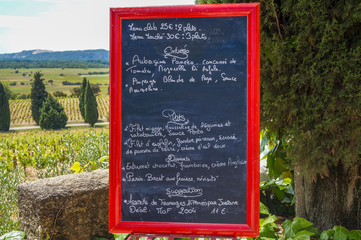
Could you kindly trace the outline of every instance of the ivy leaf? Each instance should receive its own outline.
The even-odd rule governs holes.
[[[260,226],[261,228],[267,225],[268,224],[273,224],[277,219],[277,217],[273,215],[270,216],[266,218],[260,219]]]
[[[282,226],[284,230],[284,232],[286,236],[286,238],[291,238],[295,236],[295,234],[293,234],[292,229],[292,221],[288,220],[287,220],[283,222],[282,225]]]
[[[8,233],[7,233],[1,236],[0,235],[0,240],[24,240],[25,238],[25,233],[20,231],[13,231]]]
[[[261,201],[260,203],[260,213],[263,214],[270,215],[269,211],[266,205],[264,205]]]
[[[347,229],[341,226],[336,226],[332,229],[335,231],[334,236],[334,240],[346,240],[348,238],[349,232]]]
[[[310,236],[302,235],[300,236],[298,236],[291,239],[293,240],[310,240]]]
[[[269,135],[266,131],[265,135],[264,133],[263,136],[261,136],[262,139],[260,144],[260,148],[261,156],[263,153],[263,156],[266,156],[269,151],[268,149],[266,150],[266,147],[268,145],[269,139]],[[268,151],[266,152],[264,151]]]
[[[75,172],[75,173],[79,173],[83,171],[83,169],[80,164],[79,162],[74,162],[74,163],[70,169],[71,170]]]
[[[306,228],[306,230],[311,232],[314,233],[313,238],[319,238],[320,236],[320,232],[318,228],[314,228],[313,226],[311,227]]]
[[[361,240],[361,230],[352,230],[349,232],[349,236],[350,240]]]
[[[285,221],[282,225],[283,226],[286,237],[287,238],[294,238],[298,232],[305,229],[306,228],[313,226],[313,224],[305,219],[297,217],[295,217],[293,221],[293,222],[289,220]]]
[[[281,190],[277,187],[278,188],[275,188],[273,189],[274,193],[281,202],[285,197],[285,192]]]
[[[124,240],[128,238],[130,234],[118,233],[120,234],[113,234],[115,239],[116,240]]]
[[[261,182],[261,187],[260,185],[261,189],[262,190],[266,189],[268,188],[275,183],[276,180],[274,178],[268,181],[265,181]]]
[[[296,217],[293,221],[292,226],[293,224],[293,230],[294,228],[295,232],[297,232],[303,229],[313,226],[313,223],[310,222],[303,218]]]
[[[332,236],[333,236],[335,231],[332,229],[328,229],[330,230],[326,230],[321,233],[320,239],[323,240],[327,240]]]
[[[269,175],[274,177],[277,178],[275,175],[274,171],[275,165],[275,156],[271,154],[267,156],[267,165],[266,165],[269,171]]]
[[[91,171],[93,171],[97,169],[97,167],[96,162],[89,160],[90,164],[91,164],[90,167]]]
[[[276,234],[274,229],[278,227],[273,223],[277,220],[277,217],[273,215],[269,216],[270,217],[260,219],[260,233],[259,237],[264,240],[266,238],[271,238],[275,239],[277,235]]]
[[[294,190],[292,186],[289,186],[286,191],[287,195],[288,194],[294,195],[294,193],[295,195]]]
[[[288,197],[284,197],[281,202],[282,203],[291,203],[292,201],[293,200]]]
[[[307,230],[302,230],[300,231],[296,233],[298,234],[296,234],[294,239],[297,239],[305,237],[310,237],[315,235],[315,233]]]
[[[292,179],[288,177],[287,177],[283,179],[282,185],[286,186],[286,187],[290,185],[292,183]]]
[[[283,159],[279,157],[277,157],[275,158],[274,167],[274,173],[275,177],[279,177],[282,173],[288,170],[288,167]]]
[[[273,227],[272,224],[266,224],[266,225],[260,228],[260,235],[259,235],[262,239],[265,238],[270,238],[275,239],[276,237],[277,236]]]

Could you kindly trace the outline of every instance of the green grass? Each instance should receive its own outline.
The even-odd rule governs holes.
[[[97,84],[101,84],[100,86],[101,90],[100,94],[105,95],[107,94],[107,92],[109,81],[109,74],[88,75],[89,72],[107,72],[110,70],[107,68],[91,68],[87,69],[73,68],[37,68],[33,69],[0,69],[0,82],[7,84],[12,92],[22,94],[29,94],[31,89],[31,80],[33,79],[32,74],[38,71],[44,74],[43,78],[45,79],[46,88],[48,92],[61,91],[70,94],[72,89],[79,86],[68,85],[66,86],[62,85],[62,81],[75,82],[82,82],[83,77],[85,77],[92,83]],[[15,86],[9,85],[13,82],[17,82]],[[53,84],[47,82],[50,80],[54,80]],[[23,83],[25,85],[20,85]]]

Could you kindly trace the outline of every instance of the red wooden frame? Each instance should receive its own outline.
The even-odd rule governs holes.
[[[114,233],[153,234],[170,234],[218,236],[258,236],[259,232],[259,145],[260,113],[260,3],[251,3],[249,4],[227,4],[199,5],[168,7],[117,8],[110,9],[111,24],[110,53],[110,147],[109,201],[109,230]],[[121,25],[122,19],[173,18],[226,17],[224,16],[246,16],[248,21],[247,68],[247,157],[247,224],[229,224],[150,222],[129,222],[121,221],[121,168],[120,164],[121,154],[121,87],[122,37]]]

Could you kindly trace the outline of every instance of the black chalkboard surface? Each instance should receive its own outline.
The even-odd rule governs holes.
[[[121,199],[121,221],[148,222],[225,223],[246,224],[247,158],[247,17],[234,17],[182,18],[150,19],[124,19],[121,24],[122,64],[121,145]]]

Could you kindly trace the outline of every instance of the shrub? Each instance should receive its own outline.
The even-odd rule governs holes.
[[[99,91],[101,91],[99,86],[97,85],[99,84],[90,84],[90,88],[91,87],[94,94],[97,95],[101,92]]]
[[[30,94],[22,94],[20,95],[19,95],[15,98],[18,99],[26,99],[30,98]]]
[[[53,94],[54,97],[67,97],[67,94],[61,91],[55,91]]]
[[[41,110],[40,121],[39,121],[41,129],[57,129],[64,128],[66,125],[68,119],[61,104],[53,97],[49,94],[45,101]]]
[[[76,96],[77,97],[81,96],[80,95],[81,87],[74,87],[72,90],[72,95]]]
[[[62,85],[82,85],[82,83],[80,82],[72,82],[64,81],[63,80]]]

